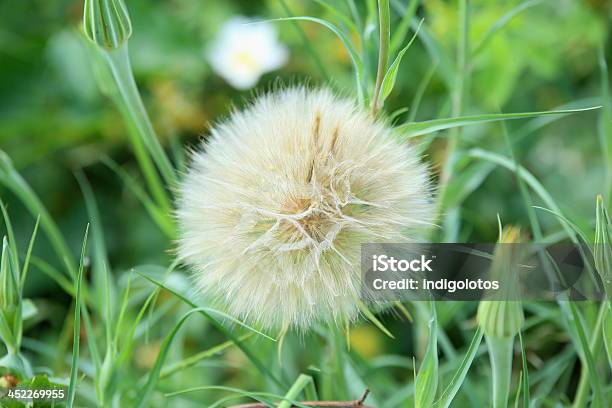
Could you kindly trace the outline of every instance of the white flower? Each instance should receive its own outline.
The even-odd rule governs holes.
[[[198,287],[222,302],[230,313],[247,321],[269,328],[307,328],[317,321],[343,323],[353,319],[358,315],[357,301],[360,295],[360,244],[367,242],[401,242],[417,238],[416,231],[431,221],[432,213],[428,171],[412,148],[397,141],[391,128],[357,107],[351,100],[335,98],[328,90],[310,90],[300,87],[263,95],[242,112],[236,112],[225,122],[213,127],[210,142],[193,155],[191,166],[180,188],[181,198],[177,209],[180,228],[179,256],[194,268]]]
[[[221,29],[212,45],[206,51],[207,58],[215,72],[226,80],[229,84],[238,89],[247,89],[253,87],[263,74],[277,69],[284,65],[288,58],[288,49],[278,42],[276,29],[271,24],[247,24],[251,21],[243,17],[234,17],[226,22]]]

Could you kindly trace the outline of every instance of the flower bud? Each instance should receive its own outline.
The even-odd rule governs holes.
[[[93,42],[99,46],[108,49],[117,49],[131,37],[132,29],[128,12],[123,0],[85,0],[83,24],[86,36]]]
[[[487,336],[499,338],[513,338],[520,330],[524,322],[523,308],[520,301],[512,300],[497,300],[493,301],[483,300],[479,305],[477,319]],[[511,245],[520,242],[520,232],[518,228],[509,227],[502,232],[499,243],[496,247],[493,257],[490,274],[492,279],[499,280],[501,286],[505,291],[506,299],[516,299],[516,285],[521,257],[520,245]]]

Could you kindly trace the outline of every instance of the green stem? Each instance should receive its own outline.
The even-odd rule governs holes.
[[[379,54],[376,81],[371,103],[372,112],[375,114],[382,108],[382,104],[380,100],[379,102],[382,83],[386,72],[389,57],[390,31],[390,13],[389,0],[378,0],[379,28]]]
[[[457,68],[454,85],[451,97],[451,117],[460,117],[463,111],[464,93],[467,74],[469,46],[468,28],[469,26],[469,0],[459,0],[459,28],[460,33],[457,44]],[[461,128],[457,127],[449,131],[448,143],[445,162],[442,168],[440,179],[439,191],[436,210],[438,215],[442,214],[445,199],[448,185],[452,176],[454,164],[454,158],[459,142]]]
[[[294,406],[290,401],[296,400],[300,394],[308,384],[312,383],[312,379],[309,375],[301,374],[296,381],[285,395],[285,399],[282,400],[278,406],[278,408],[290,408]]]
[[[292,20],[292,24],[296,32],[299,36],[302,43],[303,48],[309,53],[318,69],[325,82],[329,82],[330,76],[318,53],[317,53],[312,45],[312,41],[309,40],[306,34],[299,24],[294,20]],[[294,15],[287,3],[286,0],[280,0],[280,3],[287,17],[294,17]]]
[[[606,310],[605,315],[603,321],[602,334],[605,341],[604,345],[607,353],[609,367],[612,371],[612,304],[609,300],[604,302],[606,306]]]
[[[147,149],[165,182],[171,188],[177,186],[177,180],[175,172],[157,137],[141,98],[136,84],[133,75],[129,59],[127,43],[114,50],[101,50],[102,55],[107,63],[117,87],[122,104],[120,108],[130,123],[134,126],[139,138],[133,138],[136,153],[149,186],[160,205],[165,208],[170,208],[169,200],[148,159],[143,152],[142,145]]]
[[[514,337],[503,338],[499,337],[485,336],[488,348],[492,373],[493,408],[507,408],[508,402],[511,380],[513,348]]]
[[[602,334],[602,327],[607,310],[607,306],[606,302],[602,302],[599,311],[595,326],[593,331],[593,335],[590,342],[589,347],[594,358],[596,360],[601,348]],[[589,370],[584,367],[581,373],[579,383],[574,401],[573,407],[578,408],[585,407],[588,399],[591,388],[590,375]]]
[[[348,389],[346,379],[344,372],[344,367],[346,351],[346,340],[341,329],[331,324],[328,329],[329,333],[327,338],[329,342],[329,365],[330,369],[325,382],[324,397],[331,399],[346,399],[348,394]]]

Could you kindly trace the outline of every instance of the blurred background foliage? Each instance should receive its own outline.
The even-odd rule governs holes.
[[[39,195],[68,238],[75,254],[79,251],[88,214],[73,172],[82,167],[91,183],[100,208],[110,262],[118,272],[139,264],[167,265],[173,256],[166,240],[122,182],[99,160],[108,155],[138,177],[138,171],[120,114],[98,89],[81,29],[82,0],[0,1],[0,146]],[[600,105],[602,74],[598,60],[600,51],[607,62],[612,60],[611,34],[612,2],[605,0],[535,0],[492,35],[488,35],[498,21],[522,1],[472,0],[469,40],[472,53],[464,113],[544,111],[568,105],[572,107]],[[212,70],[203,53],[225,21],[237,15],[266,19],[288,16],[282,1],[226,0],[127,0],[134,29],[129,49],[137,82],[163,144],[182,162],[182,146],[196,146],[212,122],[223,118],[233,106],[241,107],[254,91],[236,91]],[[597,112],[570,116],[541,127],[542,119],[508,122],[517,159],[545,185],[569,218],[587,231],[593,231],[595,194],[604,190],[604,168],[597,133]],[[420,40],[414,43],[401,64],[397,85],[387,102],[388,112],[409,106],[428,72],[435,68],[415,119],[420,120],[450,116],[449,77],[457,40],[457,1],[425,0],[416,12],[439,49],[434,51]],[[507,223],[530,228],[514,177],[510,172],[493,170],[462,206],[460,240],[493,243],[497,234],[496,213]],[[310,53],[303,46],[302,36],[291,22],[277,22],[278,34],[291,53],[285,67],[262,76],[255,93],[283,83],[325,84],[325,77]],[[35,337],[43,339],[45,332],[60,333],[56,340],[69,351],[70,328],[63,319],[71,298],[34,267],[25,294],[37,300],[39,307]],[[321,59],[334,88],[350,94],[353,80],[349,57],[336,37],[318,24],[300,23],[308,42]],[[394,343],[369,326],[362,326],[351,333],[355,349],[364,356],[374,357],[386,350],[405,351],[411,346],[407,334]],[[468,127],[463,130],[464,143],[509,155],[499,124]],[[8,205],[19,243],[24,248],[35,222],[15,197],[0,187],[0,196]],[[290,13],[336,19],[332,12],[314,0],[286,0]],[[136,350],[135,359],[139,368],[150,369],[160,343],[152,340]],[[59,265],[45,237],[39,234],[35,256]],[[435,171],[441,158],[443,144],[434,142],[426,153]],[[241,367],[244,357],[234,349],[226,353],[224,367]],[[225,384],[247,387],[253,380],[236,371]],[[182,334],[188,343],[199,344],[200,322]],[[439,315],[442,322],[457,313],[468,317],[470,312],[450,306]],[[393,0],[393,28],[406,1]],[[542,224],[559,228],[554,217],[542,215]],[[366,2],[357,1],[365,16]],[[178,306],[169,301],[167,310]]]

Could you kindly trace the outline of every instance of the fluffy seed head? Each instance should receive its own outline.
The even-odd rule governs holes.
[[[431,222],[431,195],[427,170],[413,149],[394,140],[393,130],[356,106],[351,100],[338,98],[326,90],[314,90],[298,87],[270,93],[260,97],[250,106],[212,129],[209,143],[193,155],[193,162],[182,184],[178,213],[180,229],[179,256],[194,268],[197,286],[220,301],[230,313],[247,321],[269,328],[308,328],[314,321],[345,322],[357,316],[357,301],[360,295],[360,244],[368,242],[403,242],[417,239],[417,230]]]

